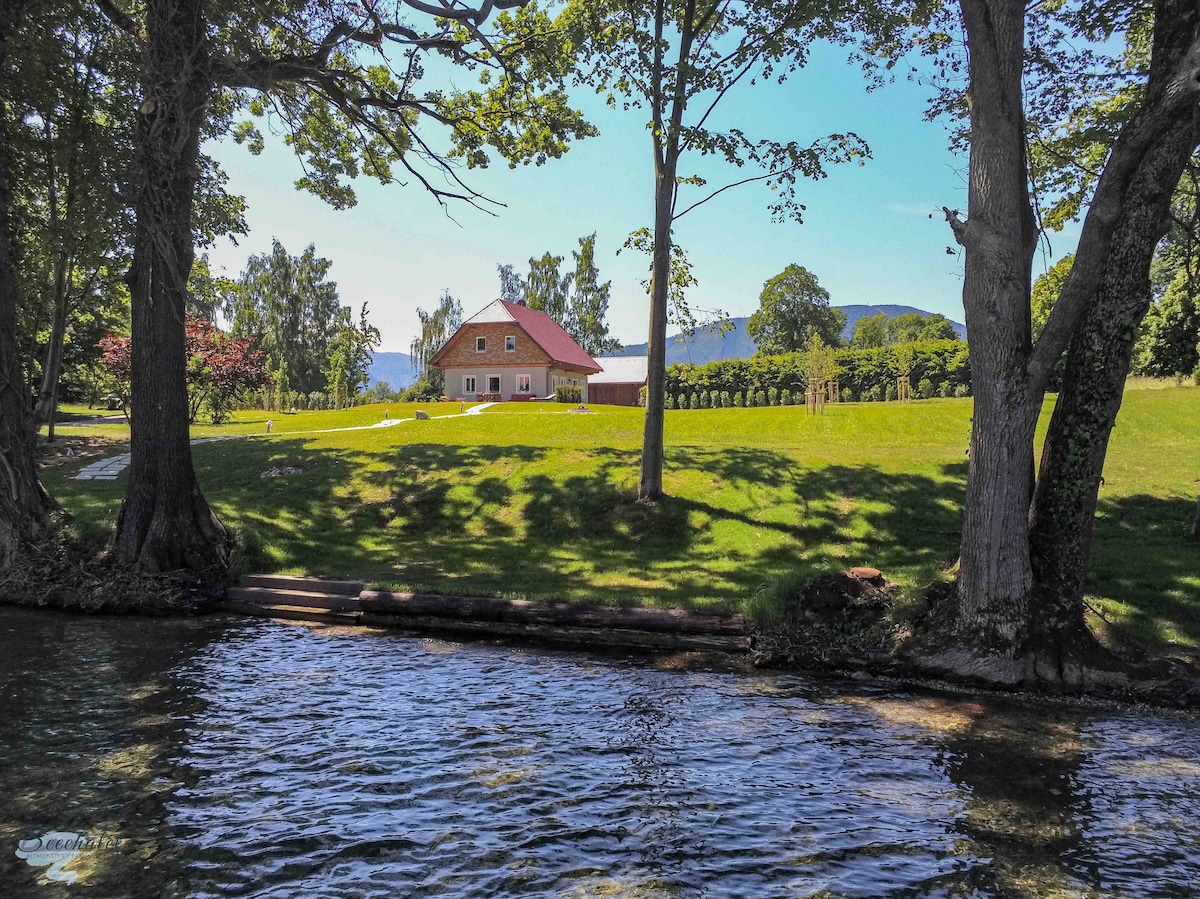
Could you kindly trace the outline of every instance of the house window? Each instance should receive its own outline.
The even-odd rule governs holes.
[[[476,337],[476,353],[486,353],[486,337]]]
[[[515,346],[516,340],[515,336],[505,336],[505,352],[515,352]]]
[[[476,393],[476,376],[464,376],[463,381],[463,390],[464,394],[472,394]]]
[[[517,375],[517,394],[529,394],[531,391],[531,376],[527,374]]]
[[[494,375],[487,376],[488,393],[495,394],[500,393],[501,387],[501,380],[500,376]]]

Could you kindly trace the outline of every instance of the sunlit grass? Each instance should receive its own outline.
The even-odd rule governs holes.
[[[392,418],[408,418],[416,407],[395,405],[289,416],[245,413],[215,433],[249,433],[248,439],[200,445],[194,451],[203,489],[223,520],[233,525],[280,571],[357,577],[393,587],[436,592],[736,609],[780,578],[807,578],[831,569],[870,564],[911,590],[937,578],[956,555],[972,401],[952,400],[832,405],[815,418],[797,407],[668,412],[665,486],[671,500],[654,507],[634,502],[644,415],[637,409],[595,406],[592,413],[570,413],[558,404],[503,404],[476,416],[404,422],[393,427],[329,433],[321,430],[376,424],[387,407]],[[1145,638],[1200,644],[1200,550],[1183,542],[1200,487],[1200,391],[1168,389],[1130,393],[1113,436],[1095,535],[1091,601],[1110,618]],[[87,533],[102,535],[112,524],[125,484],[68,480],[77,463],[48,469],[45,480]],[[300,468],[298,474],[264,479],[263,471],[280,465]],[[458,404],[422,405],[432,416],[458,412]]]

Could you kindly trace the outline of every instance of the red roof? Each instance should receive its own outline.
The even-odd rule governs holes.
[[[568,333],[555,321],[543,312],[518,304],[505,301],[499,301],[506,311],[553,360],[597,372],[602,370],[592,357],[580,347]]]

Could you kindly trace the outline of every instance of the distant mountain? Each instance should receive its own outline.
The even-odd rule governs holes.
[[[382,381],[387,382],[393,390],[399,390],[409,386],[416,380],[416,374],[412,367],[412,359],[409,354],[394,352],[374,352],[372,363],[368,371],[369,379],[369,386],[373,386]]]
[[[689,362],[698,365],[717,360],[747,358],[754,354],[756,346],[746,330],[748,317],[731,318],[735,330],[723,335],[708,331],[698,331],[691,341],[685,340],[681,333],[668,336],[667,364]],[[847,322],[841,336],[847,340],[852,336],[854,324],[861,318],[884,313],[891,317],[906,313],[915,312],[927,317],[933,313],[913,307],[893,304],[875,305],[856,304],[836,307],[847,314]],[[648,343],[624,346],[621,355],[645,355],[648,350]],[[965,338],[966,332],[965,326],[957,322],[953,322],[954,329],[960,338]]]

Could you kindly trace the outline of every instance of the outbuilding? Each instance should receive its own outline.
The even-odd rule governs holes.
[[[588,401],[595,404],[635,406],[641,405],[641,388],[646,385],[648,372],[648,356],[607,356],[595,360],[603,370],[588,377]]]

